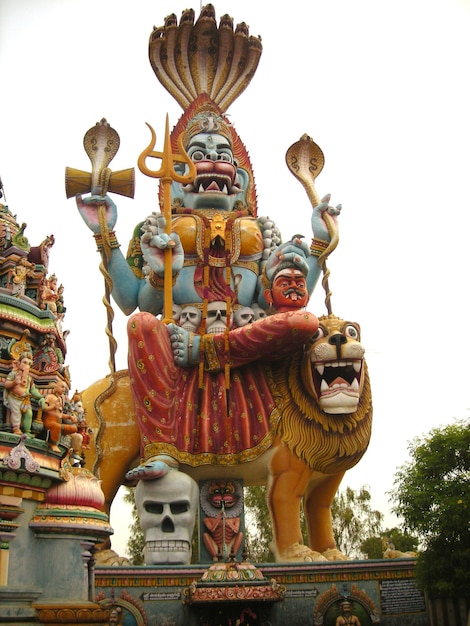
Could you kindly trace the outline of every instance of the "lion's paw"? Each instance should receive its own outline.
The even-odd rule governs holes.
[[[95,553],[95,558],[97,566],[128,566],[133,565],[128,558],[119,556],[115,551],[110,549],[100,550]]]
[[[281,552],[278,553],[278,562],[315,562],[328,561],[321,553],[312,550],[306,545],[295,543],[290,546]]]
[[[333,549],[329,549],[325,551],[322,553],[323,555],[327,561],[343,561],[350,560],[350,558],[339,550],[335,548]]]

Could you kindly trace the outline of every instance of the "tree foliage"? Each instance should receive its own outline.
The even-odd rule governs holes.
[[[381,535],[383,514],[377,510],[373,510],[370,503],[371,495],[367,487],[363,486],[356,491],[349,487],[338,493],[334,499],[331,507],[333,524],[333,530],[336,543],[339,550],[351,558],[363,558],[364,554],[360,546],[367,537]]]
[[[335,498],[332,507],[333,529],[338,548],[344,553],[353,558],[363,558],[365,553],[360,547],[366,538],[380,535],[383,516],[380,512],[372,509],[370,504],[371,496],[367,488],[363,487],[357,491],[347,487],[344,492],[339,492]],[[251,560],[258,562],[266,562],[273,561],[273,555],[270,549],[272,538],[271,522],[266,502],[266,489],[262,487],[246,487],[245,492],[245,513],[247,522],[246,543]],[[301,529],[305,544],[307,535],[303,513],[301,516]],[[382,549],[379,556],[369,558],[382,558]],[[380,547],[382,542],[380,537]]]
[[[251,561],[258,563],[275,561],[270,546],[272,539],[272,534],[270,517],[266,501],[266,488],[261,486],[244,487],[245,519],[246,532],[245,543],[245,548]]]
[[[424,549],[419,556],[417,566],[417,576],[430,596],[466,597],[470,596],[470,537],[469,524],[470,502],[470,419],[430,430],[428,435],[413,440],[408,446],[411,460],[397,470],[391,497],[394,504],[393,510],[404,519],[405,527],[419,535]]]
[[[140,527],[134,496],[135,487],[127,487],[122,500],[127,504],[131,505],[132,522],[129,526],[129,536],[127,542],[127,547],[130,559],[133,565],[139,565],[143,564],[144,536]]]
[[[369,537],[362,542],[360,546],[360,550],[369,559],[381,559],[386,548],[384,544],[384,539],[388,540],[390,545],[393,545],[396,550],[403,552],[416,551],[420,540],[416,537],[395,527],[393,528],[384,530],[381,536],[373,536]]]

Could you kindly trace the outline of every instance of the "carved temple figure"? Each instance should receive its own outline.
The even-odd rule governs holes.
[[[77,419],[72,415],[67,415],[64,411],[64,405],[68,388],[65,382],[59,380],[55,385],[51,393],[46,396],[42,419],[45,430],[48,431],[48,444],[51,450],[55,452],[61,452],[58,446],[61,436],[77,433]]]
[[[225,476],[248,478],[247,485],[268,480],[268,497],[273,523],[275,550],[278,560],[318,560],[344,558],[335,549],[329,506],[345,470],[355,464],[366,449],[370,432],[370,402],[368,380],[357,325],[331,317],[320,323],[305,307],[321,273],[319,259],[328,248],[340,206],[329,206],[329,196],[312,202],[311,225],[314,236],[310,245],[299,234],[284,243],[272,219],[258,216],[254,178],[248,153],[224,111],[251,81],[261,53],[261,42],[241,23],[234,33],[231,18],[223,16],[218,30],[212,5],[206,6],[195,24],[193,11],[184,12],[178,31],[186,42],[190,31],[197,41],[198,54],[182,65],[174,57],[176,16],[169,16],[163,28],[155,29],[150,38],[150,60],[157,77],[185,110],[171,134],[167,130],[164,152],[155,152],[155,137],[139,159],[139,166],[146,175],[163,178],[160,190],[161,212],[154,212],[136,228],[126,258],[121,251],[114,231],[118,208],[106,193],[106,176],[98,171],[94,155],[90,197],[77,196],[77,205],[82,218],[93,233],[112,282],[112,297],[126,315],[140,308],[128,321],[129,355],[129,386],[118,390],[132,395],[132,409],[140,434],[140,464],[126,474],[129,482],[140,485],[147,481],[161,481],[182,471],[198,478]],[[303,442],[303,435],[281,427],[281,420],[295,416],[307,431],[312,423],[315,454]],[[299,522],[300,504],[304,496],[311,534],[310,547],[302,546]],[[321,440],[330,456],[318,463],[317,432],[332,433]],[[314,365],[319,360],[318,372],[334,373],[317,388]],[[160,157],[163,165],[158,171],[147,167],[147,158]],[[83,393],[89,417],[94,412],[89,393]],[[96,137],[107,134],[105,120],[96,126]],[[244,321],[238,311],[254,311],[252,321]],[[341,441],[344,430],[360,433]],[[102,413],[107,423],[103,438],[114,416]],[[322,167],[312,157],[309,172]],[[233,56],[232,69],[227,71],[227,59]],[[320,357],[316,354],[318,336],[321,340]]]
[[[11,291],[12,295],[19,298],[24,296],[26,289],[28,278],[34,275],[33,271],[32,271],[35,265],[29,262],[27,258],[23,257],[18,262],[14,268],[11,283]]]
[[[341,602],[339,607],[340,611],[340,615],[336,618],[335,626],[362,626],[357,616],[352,613],[352,606],[350,601],[346,600]]]
[[[42,308],[48,308],[57,318],[58,310],[58,306],[59,294],[57,282],[57,278],[55,274],[53,274],[45,280],[42,292]]]
[[[40,407],[44,408],[44,399],[36,387],[29,372],[32,364],[32,353],[28,352],[23,352],[20,356],[19,360],[14,360],[12,368],[5,381],[3,402],[9,411],[7,418],[11,425],[13,433],[19,435],[23,433],[28,436],[32,436],[31,429],[32,425],[33,413],[31,402],[31,398],[37,400]]]
[[[241,531],[241,514],[243,506],[243,490],[240,484],[231,480],[221,480],[217,481],[207,481],[201,490],[201,506],[205,514],[203,521],[206,530],[202,536],[204,544],[213,561],[217,561],[236,554],[242,545],[244,535]]]
[[[33,368],[39,371],[51,373],[62,371],[64,367],[64,358],[63,353],[57,344],[56,338],[53,333],[47,333],[42,337],[40,346],[34,355]]]

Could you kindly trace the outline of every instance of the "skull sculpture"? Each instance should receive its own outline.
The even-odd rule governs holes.
[[[180,319],[182,308],[182,307],[174,303],[173,302],[172,309],[172,318],[175,323],[178,323]]]
[[[164,564],[189,564],[191,560],[191,546],[192,536],[196,520],[199,496],[197,483],[185,473],[172,469],[165,476],[152,480],[140,480],[135,489],[135,500],[141,528],[144,534],[145,543],[144,552],[144,560],[146,565]]]
[[[234,318],[235,326],[239,328],[247,325],[248,324],[254,322],[255,316],[253,309],[246,307],[241,307],[240,309],[236,310],[234,314]]]
[[[207,308],[206,331],[209,334],[217,334],[225,332],[226,328],[230,328],[232,320],[232,316],[227,324],[227,306],[226,302],[220,301],[216,301],[214,302],[209,302]]]
[[[265,310],[256,303],[252,303],[252,309],[254,313],[254,316],[255,320],[267,318],[267,314]]]
[[[183,308],[181,312],[180,317],[179,323],[182,328],[190,332],[196,332],[198,329],[201,321],[202,313],[197,307],[193,306],[188,306]]]

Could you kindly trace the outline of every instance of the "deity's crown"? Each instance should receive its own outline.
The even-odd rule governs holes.
[[[185,138],[186,142],[191,138],[199,133],[220,134],[232,142],[232,132],[230,124],[223,117],[220,110],[215,104],[208,100],[201,104],[194,116],[190,118],[185,130]]]

